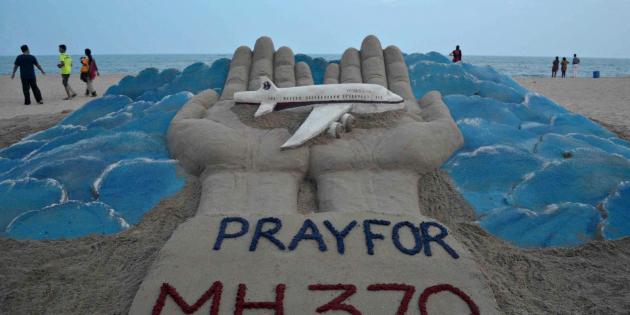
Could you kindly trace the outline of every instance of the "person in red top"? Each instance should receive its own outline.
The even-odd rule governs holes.
[[[454,58],[451,60],[455,63],[460,62],[462,59],[462,53],[458,44],[456,47],[456,49],[448,56],[452,56]]]
[[[98,69],[97,65],[94,58],[93,57],[89,48],[86,48],[84,52],[88,60],[88,65],[87,82],[86,80],[87,88],[86,93],[91,95],[92,97],[96,97],[97,95],[93,86],[93,81],[96,77],[100,75]]]

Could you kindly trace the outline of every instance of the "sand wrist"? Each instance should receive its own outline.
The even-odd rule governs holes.
[[[240,172],[230,171],[223,171],[209,174],[202,180],[203,190],[197,214],[206,213],[259,213],[290,214],[297,213],[297,201],[299,185],[304,175],[297,172],[256,172],[244,171]]]
[[[361,212],[368,211],[388,213],[405,213],[415,215],[419,214],[418,195],[418,174],[405,170],[355,170],[351,171],[340,171],[323,173],[316,177],[318,193],[319,212],[326,212],[331,211],[338,212]]]

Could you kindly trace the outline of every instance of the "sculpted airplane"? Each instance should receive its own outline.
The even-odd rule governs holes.
[[[349,113],[379,113],[403,109],[403,98],[393,93],[384,87],[376,84],[362,84],[358,83],[315,85],[286,88],[277,88],[268,77],[260,77],[261,87],[256,91],[246,91],[234,93],[234,103],[248,105],[259,105],[254,117],[259,117],[277,111],[292,109],[312,105],[313,109],[307,118],[293,135],[280,147],[285,149],[299,146],[323,132],[327,130],[329,135],[339,138],[344,131],[350,131],[355,118]]]

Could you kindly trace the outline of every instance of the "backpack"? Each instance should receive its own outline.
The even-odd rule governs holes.
[[[80,71],[82,74],[85,73],[89,73],[89,59],[86,57],[82,57],[81,59],[81,63],[82,65]]]

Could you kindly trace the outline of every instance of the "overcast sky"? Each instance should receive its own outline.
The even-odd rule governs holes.
[[[277,47],[287,45],[296,52],[341,54],[346,47],[358,47],[363,37],[369,34],[376,34],[384,45],[396,44],[405,52],[437,51],[448,54],[459,43],[465,54],[480,55],[543,56],[568,55],[575,52],[582,56],[597,57],[630,57],[630,0],[450,0],[313,0],[309,1],[289,0],[259,0],[255,1],[235,0],[174,0],[168,1],[132,0],[83,1],[79,0],[0,0],[0,55],[16,55],[21,44],[28,43],[35,55],[55,54],[57,45],[63,43],[68,44],[71,54],[89,46],[96,54],[119,53],[126,54],[149,53],[231,53],[240,45],[253,46],[256,38],[262,35],[272,36]]]

